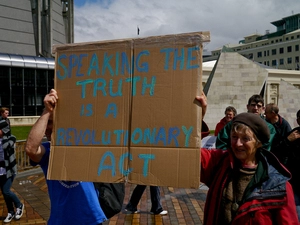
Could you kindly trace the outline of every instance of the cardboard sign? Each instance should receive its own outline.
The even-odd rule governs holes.
[[[198,32],[194,33],[134,39],[55,46],[54,50],[56,54],[55,73],[55,85],[59,98],[54,117],[54,131],[52,135],[52,143],[48,178],[52,179],[103,182],[127,182],[139,184],[193,188],[198,188],[200,181],[200,155],[199,148],[201,144],[201,109],[194,101],[196,95],[200,95],[202,88],[202,43],[209,40],[209,32]]]

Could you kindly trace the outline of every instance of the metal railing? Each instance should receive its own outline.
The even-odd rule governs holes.
[[[18,171],[22,171],[34,168],[36,168],[30,165],[30,160],[26,153],[25,149],[26,141],[27,140],[22,140],[20,141],[16,141],[15,153],[16,155],[17,165]]]

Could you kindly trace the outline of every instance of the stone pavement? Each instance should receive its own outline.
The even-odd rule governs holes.
[[[138,224],[177,225],[192,224],[201,225],[203,220],[203,212],[207,189],[204,185],[199,189],[183,189],[168,187],[161,187],[161,199],[164,210],[168,210],[168,215],[163,216],[150,214],[151,203],[150,196],[150,192],[148,186],[142,198],[138,207],[141,212],[137,214],[128,214],[123,211],[113,217],[104,223],[104,225],[131,224]],[[44,176],[40,168],[36,168],[31,170],[19,173],[15,179],[13,185],[13,190],[20,198],[25,205],[24,214],[20,220],[13,220],[7,224],[30,225],[35,224],[44,225],[49,217],[50,207],[50,203],[47,192],[47,187]],[[0,194],[0,224],[4,224],[3,221],[7,214],[7,210],[5,204],[2,194]],[[124,208],[129,199],[131,193],[135,185],[131,184],[126,184],[126,194],[123,207]]]

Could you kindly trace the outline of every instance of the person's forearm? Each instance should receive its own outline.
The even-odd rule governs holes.
[[[51,113],[45,110],[44,110],[42,114],[35,124],[33,126],[28,136],[25,149],[27,154],[33,161],[38,162],[39,162],[43,155],[44,154],[43,149],[40,148],[40,145],[43,138],[44,137],[48,121],[51,114]]]

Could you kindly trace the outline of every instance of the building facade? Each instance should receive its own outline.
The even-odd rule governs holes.
[[[217,61],[203,63],[203,78],[202,83],[205,91],[207,89],[208,108],[205,117],[205,121],[208,125],[210,129],[214,130],[215,126],[224,116],[224,111],[227,106],[231,106],[235,107],[238,113],[246,112],[248,100],[253,94],[259,94],[263,96],[265,104],[272,103],[278,104],[279,108],[279,114],[285,118],[293,128],[297,125],[295,120],[296,112],[300,109],[299,105],[300,99],[300,71],[294,70],[290,70],[274,69],[252,61],[235,52],[222,52]]]
[[[300,70],[300,60],[299,62],[300,54],[300,14],[295,14],[270,23],[276,26],[276,32],[270,33],[268,30],[264,35],[254,34],[247,36],[236,45],[232,44],[226,45],[226,47],[246,57],[264,65],[272,67],[277,69],[296,70]],[[212,52],[212,56],[204,58],[204,61],[215,60],[221,53],[221,49],[217,49]]]
[[[54,56],[52,53],[52,45],[59,44],[73,43],[74,39],[73,25],[73,0],[2,0],[0,3],[0,107],[8,107],[10,111],[10,116],[16,117],[23,116],[37,116],[41,114],[43,107],[43,99],[50,89],[54,87]]]

